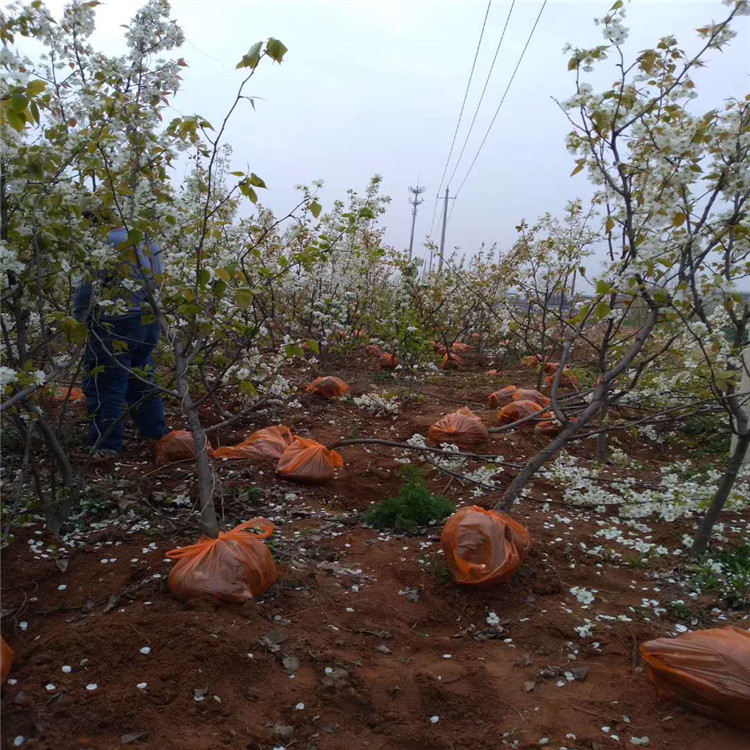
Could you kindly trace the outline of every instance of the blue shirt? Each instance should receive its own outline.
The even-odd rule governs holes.
[[[130,270],[128,277],[142,284],[148,279],[153,279],[154,275],[163,273],[163,264],[160,250],[157,244],[152,242],[148,249],[143,242],[136,249],[138,262],[126,262],[125,267]],[[90,308],[93,291],[92,281],[80,284],[76,291],[74,299],[74,313],[76,318],[81,319]],[[127,299],[128,309],[128,314],[140,313],[147,300],[146,290],[142,287],[134,291],[122,289],[120,297]],[[127,231],[123,228],[111,230],[106,241],[114,248],[127,241]],[[117,286],[117,280],[110,277],[106,271],[100,274],[100,280],[109,286]]]

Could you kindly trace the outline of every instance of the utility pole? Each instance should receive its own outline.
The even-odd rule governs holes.
[[[408,187],[409,191],[413,194],[414,198],[408,202],[413,206],[411,231],[408,258],[410,264],[412,260],[415,227],[417,212],[417,207],[424,201],[418,197],[427,189],[423,186],[419,187],[419,180],[416,187]]]
[[[449,198],[449,187],[446,187],[444,199],[444,205],[442,227],[441,241],[439,254],[438,269],[438,273],[442,273],[444,254],[448,206],[448,200],[455,200],[455,195],[453,198]]]

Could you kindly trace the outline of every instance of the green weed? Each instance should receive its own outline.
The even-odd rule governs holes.
[[[453,512],[455,505],[444,497],[432,494],[425,484],[421,470],[416,467],[405,467],[404,471],[405,481],[397,496],[390,498],[377,505],[365,515],[365,522],[376,528],[410,532],[414,532],[420,527],[443,519]]]

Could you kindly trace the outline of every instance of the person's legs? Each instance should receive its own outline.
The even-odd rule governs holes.
[[[86,373],[83,386],[90,423],[87,442],[90,447],[97,450],[121,452],[123,431],[122,417],[128,386],[128,373],[125,368],[131,368],[132,322],[129,318],[113,318],[101,323],[92,323],[84,361]]]
[[[132,366],[140,377],[131,376],[128,383],[127,396],[127,402],[131,410],[131,416],[140,434],[145,437],[156,439],[163,437],[168,432],[165,422],[164,408],[162,400],[157,391],[149,386],[143,379],[153,381],[155,369],[152,353],[159,339],[159,330],[157,322],[140,325],[139,343],[133,350]]]

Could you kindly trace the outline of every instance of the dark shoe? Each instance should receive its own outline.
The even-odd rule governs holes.
[[[104,457],[119,456],[121,452],[113,449],[109,449],[103,448],[105,449],[99,449],[94,452],[94,456]]]

